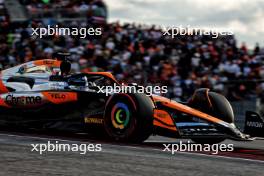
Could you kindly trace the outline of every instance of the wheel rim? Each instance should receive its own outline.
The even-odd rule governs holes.
[[[123,103],[118,103],[112,108],[111,115],[111,121],[114,128],[120,130],[124,130],[128,125],[130,120],[131,114],[131,113],[127,105]]]

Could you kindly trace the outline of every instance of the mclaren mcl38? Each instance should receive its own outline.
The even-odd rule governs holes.
[[[70,73],[70,63],[66,60],[52,60],[46,59],[28,62],[5,70],[1,71],[0,90],[0,125],[5,127],[33,129],[54,130],[90,131],[98,134],[102,134],[111,140],[122,142],[132,142],[139,143],[144,141],[151,135],[158,135],[176,138],[187,138],[199,143],[218,143],[226,139],[243,140],[247,141],[253,139],[243,133],[234,125],[234,115],[231,105],[225,97],[206,88],[196,90],[188,102],[184,103],[177,102],[158,95],[147,96],[146,94],[134,93],[125,94],[123,93],[114,93],[108,96],[104,93],[98,92],[98,86],[110,86],[114,84],[119,84],[110,72],[96,72],[74,73]]]

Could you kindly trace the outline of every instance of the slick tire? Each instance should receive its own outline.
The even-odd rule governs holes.
[[[198,98],[196,101],[197,102],[192,102],[192,106],[197,109],[208,114],[218,118],[226,122],[230,123],[234,123],[234,115],[232,107],[228,100],[222,95],[219,94],[214,92],[208,92],[208,97],[210,102],[212,106],[210,107],[208,106],[206,102],[204,102],[204,98],[203,100],[202,98],[200,102]],[[202,144],[214,144],[219,143],[225,140],[225,138],[196,138],[191,140],[195,141],[194,142]]]
[[[141,143],[147,139],[153,132],[153,110],[154,106],[152,100],[144,94],[115,94],[109,99],[105,109],[104,122],[104,128],[108,137],[109,138],[114,141],[121,142],[137,143]]]

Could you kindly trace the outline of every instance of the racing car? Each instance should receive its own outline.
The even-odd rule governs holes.
[[[0,125],[6,127],[32,129],[55,130],[64,130],[90,132],[97,134],[102,134],[111,140],[121,142],[127,142],[140,143],[144,141],[151,135],[158,135],[176,138],[187,138],[199,143],[218,143],[228,138],[236,140],[252,140],[252,138],[242,133],[234,124],[234,114],[231,105],[225,97],[208,89],[204,88],[196,90],[191,98],[186,102],[177,102],[161,96],[157,95],[148,96],[143,93],[114,93],[107,95],[103,92],[98,92],[98,86],[111,86],[114,84],[120,84],[110,72],[91,72],[71,73],[71,65],[67,59],[44,59],[29,62],[1,71],[0,88]]]

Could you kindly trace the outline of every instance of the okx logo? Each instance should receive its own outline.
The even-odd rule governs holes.
[[[14,105],[36,105],[41,103],[42,99],[40,96],[24,96],[26,95],[20,96],[14,96],[13,94],[9,94],[8,96],[7,94],[5,101],[7,104]]]

